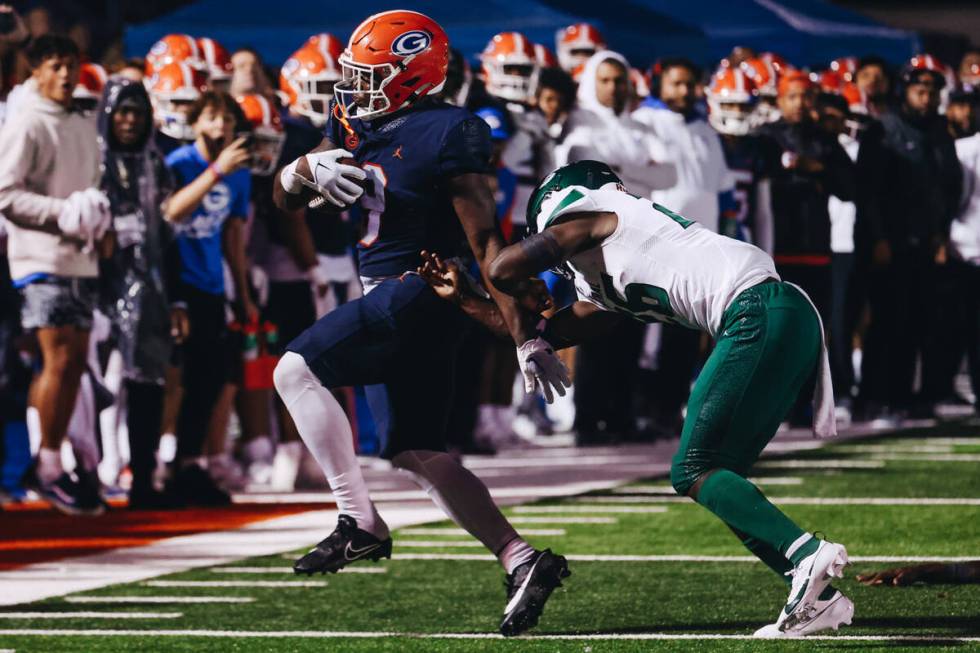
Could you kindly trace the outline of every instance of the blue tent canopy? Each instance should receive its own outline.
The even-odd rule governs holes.
[[[819,0],[702,0],[694,2],[679,2],[675,0],[630,0],[636,4],[668,15],[678,22],[699,27],[707,36],[710,50],[701,57],[690,51],[689,56],[714,63],[730,52],[735,45],[749,46],[758,51],[772,51],[780,54],[798,66],[825,64],[836,57],[875,54],[895,63],[902,63],[918,51],[919,41],[914,33],[881,26],[868,18]],[[557,0],[554,5],[565,6],[571,3]]]
[[[841,55],[876,53],[896,62],[907,59],[919,45],[914,34],[879,26],[868,19],[818,0],[619,0],[604,3],[593,0],[486,0],[477,6],[452,0],[424,0],[407,7],[433,16],[447,31],[454,46],[473,60],[494,33],[512,30],[524,32],[530,39],[553,47],[556,31],[574,22],[590,21],[603,31],[611,47],[623,53],[634,65],[644,67],[660,56],[686,55],[702,64],[713,65],[736,44],[779,52],[798,65],[827,61]],[[270,10],[267,0],[201,0],[148,23],[129,27],[126,33],[126,50],[132,56],[143,56],[162,35],[175,32],[210,36],[232,49],[251,45],[272,65],[279,65],[313,33],[329,31],[344,40],[367,15],[393,8],[391,0],[365,0],[355,3],[340,3],[321,0],[292,0]]]

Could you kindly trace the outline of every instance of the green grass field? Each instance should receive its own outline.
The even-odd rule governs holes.
[[[505,600],[502,569],[492,560],[448,558],[487,554],[481,547],[399,547],[399,541],[473,541],[461,534],[415,534],[421,529],[451,528],[449,521],[412,529],[413,534],[396,534],[393,560],[376,565],[384,573],[348,573],[312,578],[326,586],[271,588],[157,587],[142,583],[108,587],[82,596],[212,596],[253,598],[253,602],[237,604],[82,604],[61,598],[3,609],[7,611],[72,612],[77,611],[182,613],[178,618],[130,619],[2,619],[0,630],[85,630],[89,635],[0,634],[0,649],[26,651],[347,651],[574,651],[582,653],[641,651],[980,651],[980,586],[863,587],[852,578],[859,572],[895,566],[900,563],[854,562],[838,587],[857,605],[854,624],[839,631],[840,640],[759,641],[743,638],[774,619],[786,596],[785,585],[760,563],[745,560],[746,552],[728,529],[700,506],[671,498],[661,478],[604,493],[508,509],[507,514],[525,519],[603,517],[613,523],[519,523],[520,530],[565,532],[527,536],[532,543],[571,556],[719,556],[732,560],[570,560],[573,576],[553,595],[539,626],[524,637],[510,641],[494,638]],[[911,505],[841,504],[841,499],[884,498],[980,499],[980,435],[976,429],[945,428],[937,438],[921,432],[832,446],[761,464],[751,475],[800,524],[848,547],[851,557],[980,557],[980,505]],[[283,556],[271,556],[236,562],[238,567],[267,567],[272,573],[223,573],[204,568],[159,578],[165,581],[295,581]],[[409,559],[419,555],[445,554],[446,559]],[[622,508],[648,509],[652,512],[605,512]],[[539,512],[544,505],[571,512]],[[211,634],[187,635],[181,631],[205,631]],[[847,460],[867,467],[850,468]]]

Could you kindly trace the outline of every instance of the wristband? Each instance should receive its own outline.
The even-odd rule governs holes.
[[[211,171],[214,175],[216,177],[216,181],[221,181],[224,179],[224,175],[219,169],[215,162],[213,162],[208,166],[207,170]]]

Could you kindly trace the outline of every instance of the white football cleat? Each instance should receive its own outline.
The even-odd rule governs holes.
[[[847,552],[843,545],[825,541],[821,541],[816,551],[802,560],[789,574],[793,577],[789,598],[775,624],[781,631],[794,630],[812,620],[816,601],[833,578],[843,578],[843,570],[848,562]]]
[[[770,624],[761,628],[754,633],[754,637],[765,638],[788,638],[801,637],[832,629],[836,632],[841,625],[851,625],[854,611],[854,603],[840,592],[835,590],[833,595],[827,600],[817,599],[812,605],[810,618],[805,621],[798,622],[796,626],[781,630],[778,624]]]

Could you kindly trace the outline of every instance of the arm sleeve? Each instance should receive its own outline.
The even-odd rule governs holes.
[[[474,116],[463,120],[449,130],[440,150],[438,163],[440,176],[449,178],[468,173],[492,174],[491,162],[492,150],[489,126],[481,119]]]
[[[65,200],[36,193],[26,190],[25,181],[32,173],[31,169],[36,157],[36,145],[29,129],[25,128],[22,121],[9,122],[4,129],[0,130],[0,212],[13,223],[25,228],[51,229],[56,228],[58,218]]]

